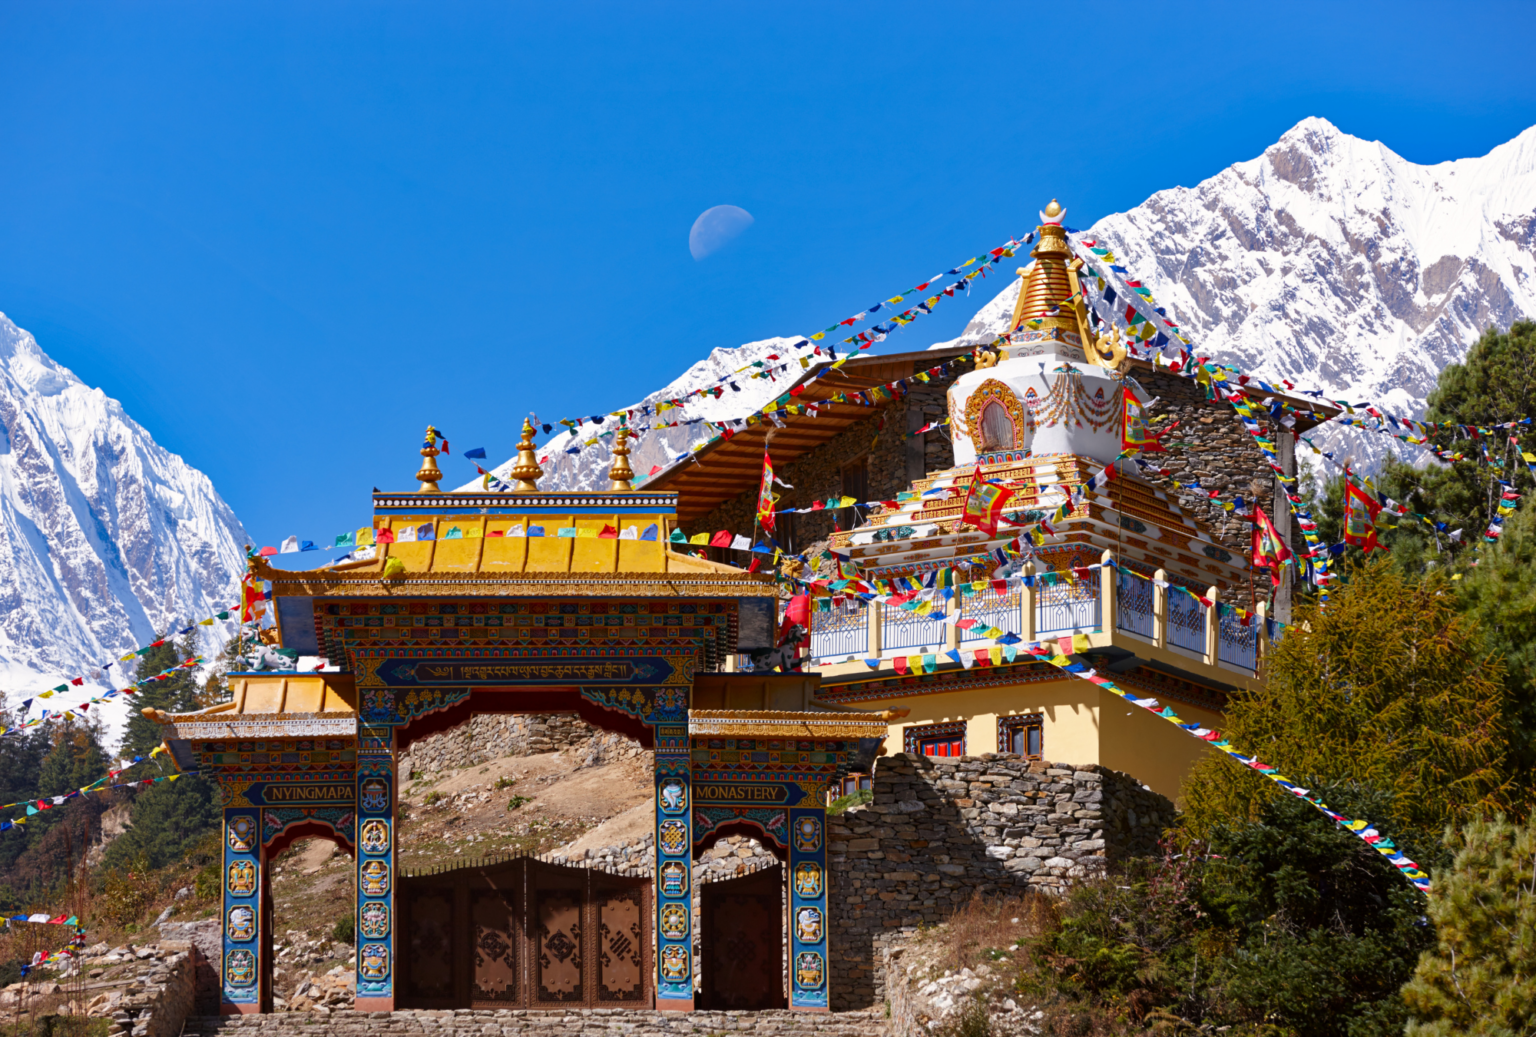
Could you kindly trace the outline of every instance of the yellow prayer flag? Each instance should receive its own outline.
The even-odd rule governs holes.
[[[580,528],[577,533],[578,538],[596,538],[599,531],[589,528]]]
[[[703,545],[707,546],[710,538],[709,533],[699,533],[690,538],[689,543],[693,545]]]
[[[1090,639],[1087,634],[1079,633],[1072,634],[1073,649],[1075,654],[1080,654],[1089,650],[1091,646]]]
[[[809,337],[813,340],[822,340],[825,336],[825,332],[819,332]]]
[[[839,507],[847,507],[858,503],[855,497],[848,496],[841,496],[839,502]]]
[[[810,365],[810,358],[807,356],[801,356],[799,361],[803,369],[808,369]]]
[[[46,691],[41,693],[35,697],[44,698],[50,698],[54,695],[54,691]]]
[[[1001,665],[1003,658],[1003,650],[999,647],[991,647],[988,651],[993,665]]]
[[[214,621],[211,617],[198,621],[198,625],[211,626]]]
[[[372,545],[375,543],[374,536],[374,530],[371,526],[359,528],[355,534],[355,544],[360,547]]]

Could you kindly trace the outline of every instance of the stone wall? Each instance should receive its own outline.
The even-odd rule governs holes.
[[[884,961],[889,951],[920,926],[941,923],[976,895],[1062,891],[1071,880],[1103,873],[1110,863],[1155,851],[1163,830],[1174,822],[1173,804],[1126,775],[1100,767],[1034,762],[997,754],[946,759],[901,754],[876,760],[872,802],[829,819],[831,973],[834,1008],[847,1009],[880,1004],[884,997]]]
[[[866,500],[891,499],[918,478],[953,466],[953,453],[946,426],[914,437],[907,434],[947,414],[946,389],[970,365],[956,364],[949,377],[925,383],[912,382],[905,397],[888,402],[829,441],[781,467],[776,465],[776,476],[795,488],[782,490],[779,508],[807,507],[813,502],[844,495],[843,469],[851,463],[867,457],[868,470]],[[753,532],[758,491],[753,479],[749,488],[683,529],[688,534],[726,530],[748,536]],[[826,511],[792,516],[793,546],[798,553],[825,542],[833,531],[836,512]],[[727,552],[720,556],[727,561],[741,561],[745,553]]]
[[[1162,489],[1186,511],[1208,527],[1214,541],[1240,557],[1246,555],[1251,546],[1249,521],[1222,510],[1220,504],[1240,494],[1246,502],[1255,498],[1251,485],[1256,479],[1261,485],[1257,500],[1273,516],[1276,479],[1266,459],[1234,409],[1224,401],[1206,399],[1205,390],[1198,383],[1163,370],[1151,372],[1137,366],[1131,375],[1149,395],[1160,400],[1151,413],[1173,415],[1156,427],[1162,429],[1175,419],[1181,423],[1169,440],[1188,442],[1190,446],[1166,453],[1145,455],[1149,463],[1170,470],[1172,478],[1185,482],[1196,478],[1206,489],[1221,491],[1220,500],[1182,490],[1158,473],[1141,469],[1140,476]],[[1265,435],[1272,439],[1287,431],[1269,425]],[[1301,548],[1299,535],[1293,549]]]
[[[129,944],[110,950],[105,943],[84,949],[78,962],[66,964],[59,972],[63,983],[50,979],[12,984],[0,992],[0,1012],[36,1032],[62,1032],[62,1016],[107,1019],[107,1033],[113,1037],[177,1037],[195,1005],[197,952],[190,941],[164,940],[141,946]]]
[[[555,1037],[715,1037],[729,1033],[763,1037],[884,1037],[886,1026],[883,1009],[850,1013],[704,1011],[681,1013],[640,1010],[582,1010],[545,1011],[464,1009],[460,1010],[379,1012],[342,1012],[325,1018],[295,1014],[189,1018],[184,1037],[375,1037],[379,1035],[429,1035],[433,1037],[517,1037],[525,1034]]]
[[[506,756],[521,756],[560,751],[586,742],[595,736],[603,734],[574,715],[545,714],[541,715],[475,715],[469,722],[410,744],[400,755],[399,768],[406,775],[416,772],[426,775],[479,764]],[[614,734],[609,740],[629,741]]]

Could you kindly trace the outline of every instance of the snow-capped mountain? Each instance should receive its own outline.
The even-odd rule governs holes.
[[[810,348],[793,349],[803,336],[770,338],[733,348],[717,348],[669,384],[627,407],[630,427],[643,428],[663,422],[679,422],[677,427],[641,432],[631,442],[630,464],[638,479],[644,479],[656,467],[665,468],[680,455],[717,434],[706,422],[740,419],[759,410],[790,387],[802,372],[798,358],[813,352]],[[613,436],[604,434],[618,427],[618,419],[605,415],[591,415],[605,419],[600,424],[585,420],[579,429],[557,433],[539,447],[538,456],[545,474],[539,481],[540,490],[571,491],[607,488]],[[721,395],[692,397],[681,407],[650,415],[642,414],[641,407],[673,400],[695,390],[719,385]],[[498,477],[509,480],[515,457],[492,470]],[[478,490],[482,482],[477,479],[459,489]],[[570,455],[567,450],[580,446],[579,452]],[[762,361],[762,368],[749,366]]]
[[[1353,403],[1370,402],[1395,413],[1419,416],[1440,369],[1461,358],[1485,328],[1536,316],[1536,127],[1481,156],[1427,166],[1410,163],[1381,144],[1349,136],[1321,118],[1300,122],[1259,157],[1230,167],[1195,187],[1164,190],[1132,210],[1103,218],[1080,236],[1102,239],[1190,335],[1198,352],[1270,379],[1283,378]],[[1017,280],[981,310],[958,342],[990,341],[1006,324],[1018,291]],[[1361,461],[1378,461],[1395,440],[1334,427],[1325,442],[1345,437]]]
[[[1194,187],[1165,189],[1132,210],[1105,217],[1076,236],[1102,239],[1190,335],[1198,352],[1272,380],[1283,378],[1336,399],[1372,403],[1395,413],[1420,417],[1439,370],[1463,357],[1482,330],[1536,315],[1536,126],[1481,157],[1424,166],[1411,163],[1384,146],[1347,135],[1322,118],[1308,118],[1255,159],[1236,164]],[[612,420],[558,435],[541,447],[548,489],[588,489],[603,486],[611,459],[604,439],[572,456],[564,451],[614,425]],[[719,376],[770,354],[785,356],[793,339],[780,338],[715,351],[668,386],[633,406],[638,407],[713,383]],[[700,399],[667,417],[741,418],[783,391],[779,382],[738,380],[741,392]],[[714,433],[700,424],[644,434],[630,459],[637,474],[645,475]],[[1006,328],[1020,284],[1015,277],[977,313],[959,337],[934,347],[988,343]],[[1366,465],[1380,460],[1390,448],[1412,451],[1389,438],[1327,425],[1314,439],[1352,452]]]
[[[185,626],[235,602],[248,535],[206,476],[163,448],[112,399],[45,355],[33,337],[0,314],[0,679],[9,699],[25,698],[59,680],[84,675],[146,643],[168,628]],[[124,671],[116,666],[61,700],[72,706],[96,688],[123,686]],[[199,628],[215,637],[224,631]]]

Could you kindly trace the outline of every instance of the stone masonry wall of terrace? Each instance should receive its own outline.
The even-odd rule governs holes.
[[[506,756],[521,756],[560,751],[602,734],[574,715],[547,714],[543,715],[476,715],[468,722],[410,744],[400,755],[400,772],[407,774],[418,771],[425,775],[483,763]]]
[[[900,754],[876,760],[871,803],[829,818],[830,968],[834,1010],[880,1005],[885,996],[884,963],[888,950],[921,925],[941,923],[975,896],[1062,892],[1072,880],[1102,874],[1115,862],[1156,852],[1163,832],[1175,820],[1173,803],[1122,773],[1100,767],[1028,761],[1016,756],[995,754],[947,759]]]
[[[1172,478],[1186,483],[1196,478],[1207,489],[1221,492],[1217,499],[1182,489],[1154,471],[1138,469],[1142,477],[1162,489],[1186,511],[1208,527],[1214,540],[1234,555],[1241,557],[1250,549],[1250,521],[1223,510],[1221,505],[1239,495],[1247,501],[1256,499],[1250,484],[1256,481],[1262,486],[1257,496],[1261,508],[1273,516],[1276,481],[1269,463],[1231,405],[1221,400],[1207,400],[1204,388],[1194,381],[1162,370],[1152,372],[1136,369],[1131,375],[1149,395],[1160,400],[1152,412],[1153,416],[1168,414],[1181,425],[1168,439],[1189,444],[1175,451],[1142,455],[1154,468],[1168,468]],[[1262,407],[1256,407],[1265,425],[1265,435],[1272,439],[1292,433],[1268,422]],[[1298,534],[1292,547],[1297,550],[1301,542]]]

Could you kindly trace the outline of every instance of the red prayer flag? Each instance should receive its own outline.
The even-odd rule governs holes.
[[[1387,549],[1377,541],[1376,519],[1382,509],[1381,505],[1368,494],[1352,482],[1346,481],[1344,539],[1346,543],[1361,547],[1368,554],[1372,549]]]
[[[1012,491],[993,483],[984,481],[979,463],[974,472],[969,491],[964,502],[962,520],[991,536],[996,536],[999,520],[1005,503],[1013,495]]]
[[[599,539],[618,539],[618,534],[617,528],[611,525],[604,524],[598,535]]]
[[[905,675],[908,673],[908,661],[906,657],[902,656],[897,656],[891,660],[893,667],[898,674]]]
[[[772,487],[774,476],[770,455],[765,448],[756,513],[756,517],[760,525],[771,535],[775,527],[774,501],[772,493]]]

